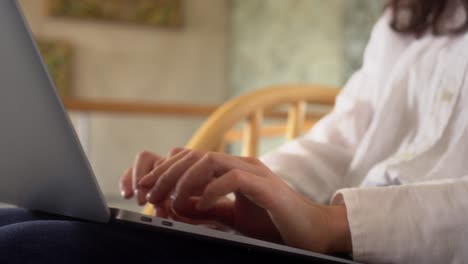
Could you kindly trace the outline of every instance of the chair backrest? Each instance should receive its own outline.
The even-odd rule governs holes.
[[[243,156],[258,156],[258,145],[262,134],[268,134],[268,131],[281,131],[281,127],[272,127],[262,132],[262,121],[266,118],[287,118],[287,122],[285,128],[286,138],[289,140],[299,136],[325,114],[323,113],[315,114],[307,111],[307,104],[333,106],[335,98],[340,90],[339,88],[317,85],[278,85],[264,88],[249,92],[230,100],[218,108],[205,122],[196,132],[186,146],[188,148],[193,149],[213,151],[223,151],[226,144],[230,139],[229,134],[235,125],[245,121],[242,138],[243,144]],[[287,113],[273,110],[282,106],[288,106]]]

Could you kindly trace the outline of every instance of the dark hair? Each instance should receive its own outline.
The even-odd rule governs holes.
[[[455,25],[454,27],[448,28],[443,24],[448,17],[452,16],[457,9],[462,8],[467,16],[468,14],[468,0],[389,0],[386,6],[392,9],[392,17],[391,26],[396,32],[412,34],[418,37],[426,33],[430,32],[435,35],[450,34],[457,34],[465,32],[468,28],[468,20],[467,18],[459,24]]]

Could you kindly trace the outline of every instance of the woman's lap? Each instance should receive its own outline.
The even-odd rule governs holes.
[[[0,227],[7,225],[12,224],[29,221],[39,220],[43,220],[48,216],[44,215],[36,214],[26,210],[13,208],[9,208],[7,209],[0,209]]]
[[[76,221],[64,220],[48,215],[37,214],[18,209],[0,210],[0,263],[11,263],[15,259],[19,264],[33,260],[34,263],[85,263],[92,260],[102,259],[108,261],[138,260],[144,263],[155,262],[152,258],[156,256],[161,260],[167,259],[171,241],[162,241],[156,236],[151,237],[140,230],[124,228],[116,224],[100,224]]]
[[[194,240],[159,232],[154,232],[117,223],[101,224],[60,219],[53,216],[32,213],[21,209],[1,209],[0,214],[0,263],[86,263],[91,261],[120,262],[128,261],[141,263],[236,263],[240,261],[267,260],[271,258],[265,255],[252,254],[245,250],[237,250],[228,246],[223,246],[205,241]]]

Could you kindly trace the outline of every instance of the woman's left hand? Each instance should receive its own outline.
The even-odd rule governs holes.
[[[351,252],[351,245],[345,207],[341,206],[324,206],[314,203],[292,189],[263,164],[258,159],[239,157],[218,153],[190,150],[186,149],[167,159],[156,167],[138,182],[143,188],[152,188],[147,197],[148,201],[162,208],[171,201],[170,207],[176,218],[199,221],[215,222],[229,227],[249,236],[274,242],[282,242],[290,246],[318,252]],[[226,198],[229,193],[235,193],[235,201]]]

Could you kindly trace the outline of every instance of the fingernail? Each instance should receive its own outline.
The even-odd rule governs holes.
[[[127,198],[127,192],[124,190],[121,191],[121,195],[123,198]]]

